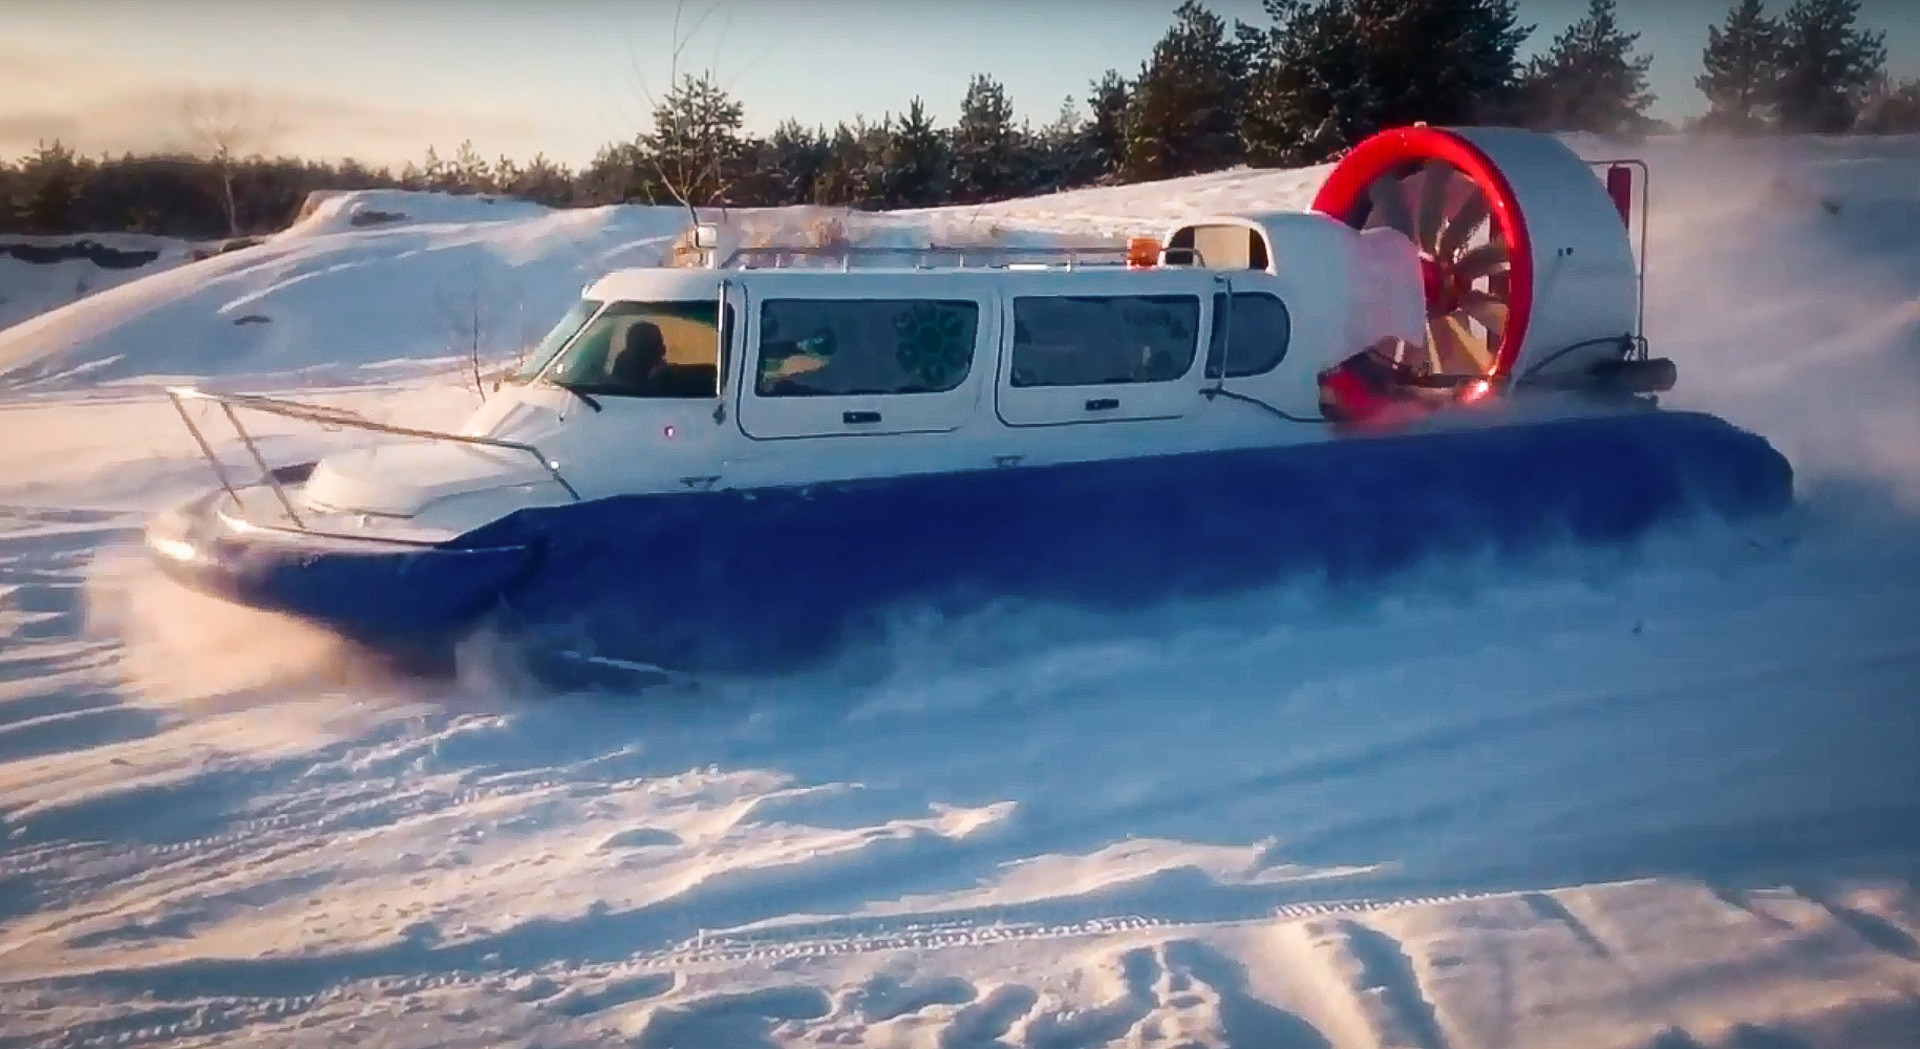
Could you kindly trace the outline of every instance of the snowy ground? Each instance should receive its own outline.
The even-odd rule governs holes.
[[[135,547],[143,515],[209,481],[154,379],[210,375],[235,388],[290,390],[433,425],[473,406],[449,320],[480,286],[487,354],[509,353],[522,311],[543,321],[598,267],[659,257],[679,218],[636,208],[574,213],[377,193],[343,200],[268,245],[159,273],[0,333],[0,785],[0,1046],[265,1045],[1040,1046],[1770,1047],[1920,1045],[1920,241],[1920,142],[1836,140],[1732,147],[1656,142],[1649,334],[1682,366],[1675,402],[1717,410],[1772,437],[1800,468],[1804,508],[1782,527],[1668,535],[1630,555],[1562,552],[1531,566],[1448,563],[1363,600],[1297,586],[1111,620],[1013,607],[957,624],[902,623],[893,641],[797,678],[732,682],[647,700],[533,695],[474,666],[459,682],[435,687],[382,679],[306,629],[192,599],[147,572]],[[1121,234],[1197,208],[1304,204],[1320,173],[1241,173],[890,219],[888,229]],[[266,450],[279,457],[338,436],[274,430]],[[352,208],[412,213],[390,225],[354,226]]]

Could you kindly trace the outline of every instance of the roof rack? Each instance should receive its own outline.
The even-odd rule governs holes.
[[[1128,249],[1123,243],[1066,246],[938,245],[917,246],[837,245],[741,246],[717,262],[716,269],[789,268],[795,260],[812,259],[838,260],[841,270],[850,270],[854,260],[907,257],[915,269],[954,268],[1076,268],[1083,265],[1113,266],[1126,265]],[[944,266],[934,264],[934,259],[948,259]]]

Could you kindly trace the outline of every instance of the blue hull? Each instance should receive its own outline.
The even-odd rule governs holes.
[[[517,512],[443,545],[349,556],[270,553],[245,543],[212,549],[202,578],[184,581],[238,600],[307,616],[365,640],[454,636],[484,618],[548,646],[685,670],[775,668],[812,659],[888,607],[911,603],[958,611],[1006,596],[1116,608],[1241,589],[1305,572],[1345,581],[1379,577],[1437,553],[1489,549],[1519,551],[1554,542],[1617,543],[1697,512],[1731,519],[1783,510],[1793,501],[1792,468],[1765,440],[1708,415],[1649,411],[1483,429],[1091,463],[825,483],[799,488],[628,496]]]
[[[290,533],[236,532],[224,526],[217,515],[227,494],[216,490],[159,519],[147,529],[148,547],[167,574],[189,587],[240,604],[321,622],[352,638],[374,644],[418,644],[426,647],[457,633],[497,605],[501,593],[536,564],[535,550],[528,546],[495,548],[339,541]]]

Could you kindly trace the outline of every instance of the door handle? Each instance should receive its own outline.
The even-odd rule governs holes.
[[[842,417],[844,424],[865,424],[878,423],[883,419],[879,411],[845,411]]]
[[[1117,398],[1098,398],[1085,401],[1085,411],[1099,411],[1117,409],[1120,403]]]

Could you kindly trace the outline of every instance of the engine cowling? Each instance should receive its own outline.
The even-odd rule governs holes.
[[[1407,236],[1419,248],[1422,290],[1426,303],[1427,368],[1438,375],[1488,379],[1497,388],[1519,380],[1559,386],[1594,373],[1594,369],[1621,359],[1632,349],[1638,313],[1639,281],[1627,225],[1608,188],[1584,160],[1553,135],[1512,128],[1447,128],[1416,126],[1381,132],[1359,143],[1341,159],[1319,191],[1312,208],[1363,231],[1387,226]]]

